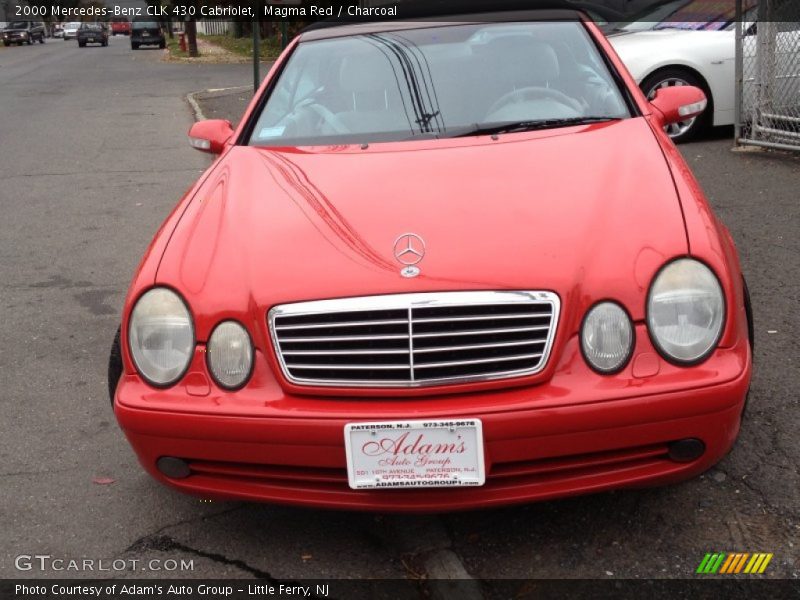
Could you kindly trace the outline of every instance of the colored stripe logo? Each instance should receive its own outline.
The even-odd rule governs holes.
[[[763,574],[774,555],[770,553],[707,553],[696,570],[697,574]]]

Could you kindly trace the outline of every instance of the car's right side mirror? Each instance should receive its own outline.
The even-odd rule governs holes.
[[[201,151],[215,154],[219,154],[223,152],[225,145],[234,133],[231,123],[227,120],[215,119],[210,119],[196,122],[190,129],[189,136],[191,146]]]
[[[701,115],[706,108],[708,103],[707,98],[703,90],[694,86],[672,86],[658,89],[654,98],[649,102],[661,114],[664,126],[676,123],[684,122]]]

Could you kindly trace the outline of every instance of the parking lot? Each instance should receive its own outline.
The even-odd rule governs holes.
[[[681,148],[717,212],[735,237],[752,295],[755,317],[755,375],[740,439],[731,454],[703,477],[667,488],[622,491],[502,509],[445,515],[403,516],[318,511],[257,504],[206,502],[163,488],[144,473],[117,426],[105,391],[108,353],[131,276],[151,237],[183,192],[210,162],[188,146],[186,133],[195,116],[185,95],[200,90],[245,86],[253,79],[249,65],[175,64],[163,62],[160,49],[132,53],[126,38],[111,38],[109,47],[77,48],[77,44],[51,40],[45,44],[0,50],[0,201],[3,215],[0,242],[0,385],[4,414],[0,448],[0,578],[81,576],[42,570],[19,571],[14,560],[20,553],[69,558],[194,561],[188,577],[264,577],[282,581],[309,578],[425,578],[435,556],[455,574],[483,578],[679,578],[691,576],[707,551],[774,552],[767,578],[800,577],[800,472],[800,410],[794,383],[800,357],[800,202],[800,156],[759,151],[732,152],[732,129],[724,128]],[[240,91],[200,100],[207,116],[237,119],[247,93]],[[154,562],[154,569],[96,573],[100,577],[163,577]]]

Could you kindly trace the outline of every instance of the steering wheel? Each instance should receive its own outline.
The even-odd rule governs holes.
[[[351,132],[346,125],[332,112],[321,104],[315,103],[311,103],[305,106],[319,116],[321,121],[328,125],[338,134],[347,134]]]
[[[491,115],[508,105],[525,101],[544,99],[552,99],[568,107],[576,110],[578,114],[582,114],[582,109],[577,101],[563,93],[554,89],[535,86],[530,86],[508,92],[494,102],[487,112],[487,115]]]

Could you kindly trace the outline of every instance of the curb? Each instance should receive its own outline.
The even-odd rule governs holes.
[[[202,109],[196,99],[196,95],[203,93],[199,91],[197,92],[192,92],[186,95],[186,99],[193,111],[196,122],[197,121],[205,120],[205,115],[203,114]]]
[[[186,95],[186,99],[193,111],[194,115],[196,121],[206,120],[206,117],[203,112],[198,100],[202,95],[211,94],[219,96],[228,95],[219,92],[226,92],[237,93],[241,91],[252,89],[252,86],[240,86],[225,88],[213,88],[192,92]]]

